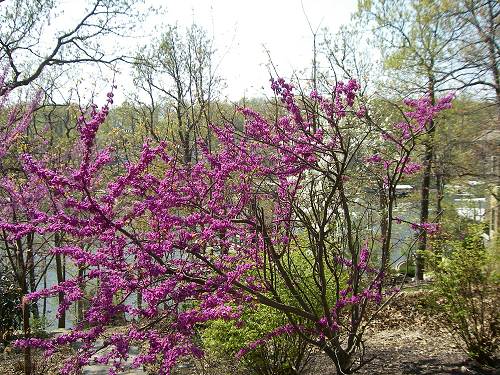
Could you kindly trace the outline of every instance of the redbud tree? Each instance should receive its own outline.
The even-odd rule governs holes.
[[[237,109],[244,125],[229,124],[211,125],[217,146],[210,149],[201,141],[198,146],[202,154],[196,162],[183,164],[178,147],[167,142],[145,143],[137,160],[121,164],[113,158],[113,149],[97,147],[99,127],[106,121],[113,95],[108,93],[108,103],[99,110],[95,109],[78,120],[80,139],[75,146],[80,156],[78,168],[56,171],[28,153],[19,156],[31,182],[45,187],[50,194],[27,212],[28,218],[22,225],[0,222],[12,242],[32,233],[41,236],[64,232],[71,240],[68,244],[50,249],[55,254],[63,254],[84,272],[49,289],[27,294],[26,302],[63,293],[65,298],[59,307],[59,315],[83,298],[86,286],[95,289],[83,318],[70,332],[51,339],[27,338],[18,342],[21,347],[40,347],[50,354],[71,343],[79,343],[77,354],[66,362],[61,373],[71,373],[93,361],[111,364],[111,373],[122,369],[130,345],[141,345],[143,351],[134,361],[134,366],[160,363],[161,374],[169,374],[179,357],[204,355],[196,336],[205,323],[217,319],[233,320],[244,325],[241,316],[244,308],[264,304],[285,314],[289,322],[242,349],[239,355],[278,335],[299,335],[311,345],[323,350],[340,373],[353,373],[365,363],[364,334],[366,327],[387,296],[394,293],[385,282],[390,261],[392,228],[399,220],[393,216],[397,185],[405,175],[417,173],[420,167],[410,159],[417,138],[424,133],[426,123],[450,103],[450,96],[433,105],[426,99],[406,101],[409,109],[400,123],[388,126],[373,118],[359,94],[359,84],[354,80],[336,83],[325,93],[314,91],[308,96],[295,97],[293,87],[282,79],[272,81],[272,88],[280,105],[273,120],[248,108]],[[109,330],[114,318],[125,315],[127,319],[122,330]],[[110,350],[103,354],[95,342],[101,339]],[[142,295],[142,305],[134,304],[136,294]]]

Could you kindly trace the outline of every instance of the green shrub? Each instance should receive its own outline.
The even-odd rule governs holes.
[[[252,343],[262,339],[271,332],[290,323],[285,314],[273,308],[258,303],[254,308],[245,310],[240,320],[246,323],[242,326],[237,326],[237,322],[220,320],[207,324],[200,333],[206,354],[222,360],[216,362],[224,362],[233,364],[232,373],[235,373],[235,367],[244,374],[261,375],[296,375],[302,373],[310,358],[310,347],[304,337],[298,334],[289,335],[285,334],[270,338],[254,348],[241,357],[236,358],[237,353]],[[294,243],[286,261],[283,266],[310,303],[314,306],[319,317],[322,312],[321,297],[317,287],[317,280],[311,265],[307,250],[309,246],[307,238],[299,236],[298,243]],[[341,290],[347,287],[347,273],[334,276],[328,268],[325,272],[327,282],[326,299],[330,301],[335,301],[337,288]],[[274,287],[274,292],[278,294],[281,301],[285,304],[298,307],[297,302],[284,282],[280,279]],[[295,319],[295,323],[309,329],[315,328],[305,322]]]
[[[464,343],[469,356],[480,363],[490,365],[495,363],[497,351],[499,347],[500,316],[498,308],[500,300],[500,284],[493,257],[497,249],[493,249],[493,254],[489,254],[483,243],[481,236],[482,230],[480,226],[471,226],[463,241],[448,241],[444,244],[434,253],[428,252],[426,255],[434,277],[433,300],[436,309],[440,312],[439,316],[445,326],[450,329],[455,336],[460,338]]]
[[[285,315],[265,305],[258,305],[253,309],[249,309],[242,315],[243,326],[238,326],[236,322],[220,320],[212,322],[204,329],[201,336],[204,348],[208,355],[229,363],[238,361],[238,367],[241,372],[259,375],[293,375],[301,373],[309,357],[307,345],[303,339],[297,335],[282,335],[273,337],[249,351],[239,359],[236,358],[238,352],[257,340],[261,339],[269,332],[288,323]]]

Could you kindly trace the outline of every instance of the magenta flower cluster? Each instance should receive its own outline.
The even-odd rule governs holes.
[[[135,359],[134,367],[161,361],[162,373],[169,374],[179,357],[204,355],[195,341],[197,326],[216,319],[237,320],[248,303],[266,303],[268,286],[259,272],[269,260],[269,246],[290,250],[290,239],[294,232],[294,209],[300,200],[301,189],[310,176],[321,172],[341,144],[340,127],[344,120],[362,121],[368,109],[356,100],[360,87],[356,80],[335,84],[331,100],[314,91],[310,97],[321,109],[321,116],[307,116],[293,95],[293,87],[282,79],[272,81],[271,87],[285,108],[285,115],[272,122],[249,108],[238,109],[245,119],[243,131],[231,125],[211,125],[219,146],[213,151],[200,141],[201,158],[192,164],[183,164],[176,157],[175,146],[165,141],[155,145],[144,143],[138,161],[123,164],[119,173],[105,179],[102,171],[113,164],[112,149],[98,149],[96,139],[100,127],[106,120],[114,96],[110,92],[106,105],[99,109],[95,106],[78,120],[80,161],[76,168],[52,169],[46,162],[26,153],[20,157],[30,182],[21,187],[6,178],[0,182],[13,198],[10,202],[2,202],[2,209],[7,210],[14,204],[22,207],[26,215],[24,222],[0,221],[0,226],[13,242],[31,233],[42,236],[63,232],[71,237],[71,243],[52,249],[52,253],[63,254],[77,266],[86,270],[84,276],[73,278],[51,288],[26,295],[26,299],[33,300],[64,293],[64,301],[59,307],[59,314],[84,297],[84,288],[95,288],[83,320],[71,332],[52,339],[25,339],[18,342],[18,346],[37,346],[52,354],[60,346],[79,341],[81,345],[75,358],[67,362],[62,373],[68,374],[93,361],[113,364],[113,371],[119,371],[127,357],[128,349],[134,342],[145,342],[147,350]],[[306,332],[320,342],[340,328],[340,317],[347,306],[371,302],[380,303],[385,295],[382,286],[384,274],[370,267],[371,250],[366,241],[355,258],[337,257],[338,265],[349,270],[348,275],[366,275],[367,284],[361,289],[351,277],[330,311],[302,326],[291,324],[279,328],[249,346],[248,350],[278,335]],[[394,127],[394,133],[384,135],[389,141],[399,144],[420,133],[438,111],[449,106],[450,96],[433,107],[427,99],[406,102],[414,109],[406,115],[414,122]],[[377,154],[366,157],[367,163],[394,165],[394,173],[412,174],[420,168],[406,156],[390,159]],[[107,330],[116,316],[124,314],[129,318],[126,332],[109,335]],[[104,355],[98,353],[94,343],[103,336],[112,350]],[[23,120],[6,136],[12,138],[25,129],[27,120]],[[133,304],[130,297],[141,293],[143,306]],[[259,214],[257,207],[270,205],[272,212]],[[349,176],[338,174],[339,183],[349,184]],[[264,230],[261,222],[268,219]]]

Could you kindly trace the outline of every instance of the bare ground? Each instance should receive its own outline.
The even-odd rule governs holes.
[[[446,334],[439,333],[435,335],[420,329],[409,331],[405,329],[389,329],[368,334],[366,345],[367,349],[367,358],[373,359],[357,373],[364,375],[375,374],[398,375],[417,374],[426,375],[473,373],[471,372],[463,372],[466,358],[463,352],[450,342],[450,337]],[[323,356],[316,358],[308,374],[334,375],[335,371],[332,367],[330,359]]]
[[[417,296],[411,295],[403,295],[398,298],[393,305],[384,310],[374,323],[370,331],[366,333],[366,357],[372,359],[356,374],[363,375],[457,375],[461,374],[476,375],[500,375],[500,368],[490,368],[480,367],[475,363],[468,360],[464,352],[449,333],[438,325],[431,316],[425,314]],[[187,362],[175,371],[175,375],[235,375],[234,367],[230,365],[216,366],[201,372],[196,370],[196,366]],[[22,354],[10,352],[0,356],[0,375],[22,374]],[[305,375],[336,375],[331,360],[321,354],[316,354]],[[57,366],[61,364],[64,354],[47,359],[37,356],[36,360],[39,370],[36,374],[57,374]],[[104,370],[103,375],[108,372]]]

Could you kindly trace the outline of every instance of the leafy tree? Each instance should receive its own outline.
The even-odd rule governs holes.
[[[184,163],[190,163],[197,155],[196,139],[207,139],[210,148],[210,130],[208,126],[211,120],[215,98],[221,85],[221,78],[216,74],[213,60],[215,51],[212,40],[205,36],[206,31],[194,24],[183,32],[176,26],[170,26],[153,48],[142,53],[137,57],[135,82],[146,95],[147,101],[141,101],[137,95],[142,120],[152,138],[156,140],[165,139],[173,140],[180,145],[182,152],[181,156]],[[164,123],[160,125],[158,120],[160,111],[163,115]],[[161,125],[162,129],[157,129]]]
[[[87,8],[79,20],[69,27],[61,27],[60,13],[69,11],[53,0],[13,0],[0,5],[0,60],[9,66],[10,74],[2,88],[2,96],[6,91],[26,86],[42,78],[44,73],[59,66],[87,63],[111,64],[126,59],[122,53],[111,56],[102,48],[102,37],[111,35],[116,36],[123,36],[129,32],[139,17],[136,7],[138,2],[134,0],[93,0],[85,4]],[[54,35],[53,39],[48,42],[43,40],[49,33]]]
[[[455,75],[467,69],[454,58],[456,41],[461,38],[465,31],[462,24],[456,24],[452,18],[453,6],[447,1],[409,0],[403,1],[359,1],[359,15],[371,23],[378,39],[384,60],[384,65],[392,79],[388,79],[386,86],[400,95],[427,94],[431,103],[435,103],[437,93],[453,87]],[[437,162],[435,156],[437,123],[433,119],[427,126],[427,136],[423,141],[423,167],[420,204],[420,222],[425,223],[430,221],[430,193],[433,165]],[[421,252],[427,249],[427,237],[425,233],[418,238],[418,251],[416,257],[416,276],[418,280],[423,280],[424,262]],[[438,180],[437,185],[442,186],[443,182]],[[437,213],[438,220],[441,213]],[[438,173],[438,179],[442,176]]]
[[[487,93],[494,91],[494,101],[500,117],[500,84],[499,67],[500,45],[498,41],[500,17],[500,4],[493,0],[481,0],[477,1],[467,0],[461,0],[451,3],[453,9],[451,18],[455,25],[460,25],[465,29],[457,43],[458,58],[462,69],[453,72],[453,78],[461,84],[463,88],[479,87],[485,89]]]

